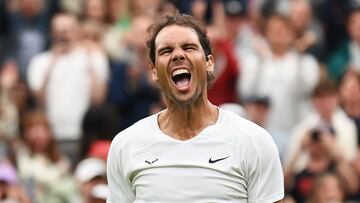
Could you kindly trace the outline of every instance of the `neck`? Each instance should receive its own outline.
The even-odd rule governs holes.
[[[281,57],[285,55],[287,53],[288,49],[281,47],[272,47],[272,50],[273,56],[277,57]]]
[[[213,105],[207,100],[205,101],[198,102],[188,105],[175,105],[169,104],[167,109],[159,116],[158,121],[161,130],[166,134],[176,139],[182,140],[186,140],[190,139],[194,137],[198,134],[205,128],[216,123],[218,116],[218,111],[217,107]]]

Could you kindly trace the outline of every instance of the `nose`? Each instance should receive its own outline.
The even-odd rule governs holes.
[[[172,59],[173,62],[180,61],[181,61],[185,60],[185,56],[183,50],[180,48],[175,48],[173,52]]]

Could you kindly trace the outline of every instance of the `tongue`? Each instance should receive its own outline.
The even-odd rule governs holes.
[[[176,81],[176,86],[179,88],[183,88],[189,85],[190,81],[188,78],[183,78]]]

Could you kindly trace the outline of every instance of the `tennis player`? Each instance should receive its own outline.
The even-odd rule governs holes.
[[[148,29],[148,39],[147,43],[153,78],[157,82],[165,97],[167,108],[161,112],[141,120],[118,134],[112,142],[109,152],[107,170],[108,174],[109,193],[107,203],[126,203],[130,202],[143,203],[153,202],[160,203],[219,203],[223,202],[252,203],[264,203],[281,202],[284,196],[283,174],[277,149],[271,137],[265,130],[233,113],[225,111],[210,103],[207,98],[207,90],[214,68],[214,58],[211,54],[210,44],[204,27],[190,16],[177,13],[172,16],[167,15]]]

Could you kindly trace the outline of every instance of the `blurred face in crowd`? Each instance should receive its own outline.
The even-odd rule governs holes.
[[[189,27],[175,25],[171,25],[163,28],[158,34],[155,40],[155,63],[152,68],[154,80],[158,82],[169,101],[181,105],[185,105],[193,103],[201,97],[206,97],[207,83],[207,71],[212,72],[214,67],[213,55],[208,55],[208,61],[206,58],[198,36],[195,30]]]
[[[86,0],[85,5],[85,14],[87,18],[100,22],[102,22],[105,18],[106,12],[106,8],[105,1],[103,0]]]
[[[40,12],[43,6],[43,0],[20,0],[20,11],[25,17],[29,17],[29,18],[37,16]]]
[[[40,153],[44,153],[47,149],[50,143],[52,135],[50,130],[47,124],[39,122],[39,123],[34,124],[26,128],[24,132],[25,134],[25,138],[30,146],[30,148],[32,148],[34,152]]]
[[[313,97],[312,99],[314,107],[323,119],[330,119],[332,115],[333,111],[334,112],[338,105],[338,100],[337,93],[335,92],[329,92],[314,96]]]
[[[360,9],[351,14],[348,23],[348,31],[351,38],[359,44],[360,44]]]
[[[206,2],[203,0],[193,0],[191,4],[191,13],[194,18],[200,21],[203,21],[205,17],[207,6]]]
[[[344,103],[359,104],[360,106],[360,73],[350,72],[345,75],[340,87],[340,94],[342,102]]]
[[[304,31],[304,30],[310,22],[311,20],[312,13],[310,3],[305,0],[294,0],[291,5],[289,16],[290,20],[294,27],[297,33],[300,32]]]
[[[137,50],[145,52],[147,47],[146,46],[146,38],[144,37],[138,37],[141,36],[146,36],[146,30],[153,22],[154,21],[150,18],[146,16],[142,15],[142,16],[135,17],[132,22],[131,29],[129,33],[130,41],[130,42]]]
[[[345,75],[341,82],[339,90],[340,98],[340,103],[343,108],[349,117],[358,118],[360,115],[360,73],[358,73],[354,71],[348,71]]]
[[[244,105],[246,112],[247,115],[249,119],[259,125],[264,127],[264,126],[266,122],[269,109],[269,107],[265,104],[263,104],[255,102],[249,102]]]
[[[78,32],[79,26],[77,20],[74,16],[65,14],[59,14],[53,18],[51,26],[52,30],[53,43],[56,45],[59,44],[66,46],[70,46],[71,44],[75,43],[78,38]]]
[[[268,21],[265,26],[265,36],[269,43],[272,49],[279,50],[279,49],[283,50],[287,50],[291,45],[293,41],[293,32],[292,27],[290,24],[290,22],[281,17],[277,16],[272,16]]]
[[[157,16],[160,6],[161,2],[161,0],[134,0],[130,1],[130,6],[132,10],[133,14],[137,15],[141,14],[143,15],[147,15],[153,17]]]
[[[325,175],[319,179],[317,184],[315,184],[314,193],[314,201],[312,202],[320,203],[324,203],[335,202],[339,203],[343,202],[344,196],[344,191],[342,187],[339,179],[334,175]]]

